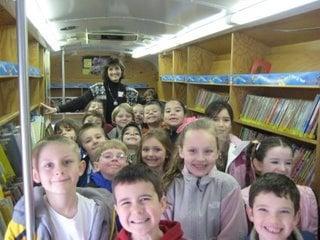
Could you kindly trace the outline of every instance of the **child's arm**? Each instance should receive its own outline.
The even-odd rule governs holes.
[[[243,200],[242,200],[240,188],[235,188],[222,200],[221,205],[221,230],[219,235],[217,239],[220,240],[230,239],[234,239],[234,236],[239,236],[238,240],[239,239],[245,239],[247,235],[247,224],[246,217]]]

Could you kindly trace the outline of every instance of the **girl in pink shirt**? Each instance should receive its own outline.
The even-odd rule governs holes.
[[[163,181],[165,186],[168,206],[165,216],[168,220],[172,220],[180,222],[186,239],[217,239],[221,240],[232,239],[245,239],[247,231],[246,217],[239,184],[231,175],[218,171],[215,167],[219,152],[215,130],[212,123],[212,120],[203,118],[195,121],[189,124],[182,132],[179,136],[176,146],[175,155],[170,163],[168,171],[164,174]]]

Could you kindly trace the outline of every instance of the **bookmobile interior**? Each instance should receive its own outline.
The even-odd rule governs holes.
[[[12,129],[21,124],[21,130],[31,131],[32,143],[25,143],[22,135],[21,155],[27,164],[30,151],[29,147],[44,134],[37,117],[42,102],[52,104],[82,95],[88,86],[101,80],[100,75],[93,72],[93,59],[108,56],[116,56],[123,60],[126,67],[124,83],[142,93],[149,88],[154,88],[157,92],[160,100],[165,102],[171,99],[178,99],[186,105],[192,115],[202,115],[207,104],[219,94],[229,100],[234,112],[234,120],[233,131],[243,139],[254,139],[266,135],[276,135],[286,137],[305,153],[294,166],[293,178],[297,183],[310,185],[320,200],[320,130],[319,126],[320,84],[320,2],[313,0],[280,1],[266,0],[108,0],[75,1],[69,0],[32,0],[24,1],[0,0],[0,133],[1,183],[4,190],[14,176],[22,174],[21,164],[12,163],[12,168],[5,159],[17,158],[13,145],[4,144],[4,139]],[[19,22],[20,16],[15,7],[25,1],[21,8],[27,17],[27,58],[19,57],[22,49],[18,47],[18,33],[23,31]],[[20,118],[23,108],[31,112],[31,128],[23,128]],[[0,209],[6,224],[11,213],[6,204],[1,204]],[[29,105],[22,107],[21,96],[24,91],[29,92]],[[21,65],[25,68],[28,91],[21,86],[23,77]],[[69,117],[77,118],[80,113],[69,113]],[[284,110],[276,110],[280,101]],[[51,118],[61,118],[63,114],[56,114]],[[11,190],[11,195],[15,195],[17,190]],[[24,135],[30,136],[30,131]]]

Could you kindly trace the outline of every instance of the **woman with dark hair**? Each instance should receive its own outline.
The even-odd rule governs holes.
[[[72,112],[84,109],[90,101],[94,99],[98,99],[102,101],[103,105],[105,121],[108,123],[112,123],[111,118],[111,114],[114,108],[118,106],[118,105],[127,101],[126,96],[126,86],[121,83],[122,78],[123,79],[125,67],[124,66],[120,59],[116,58],[110,57],[108,62],[103,69],[102,76],[103,81],[90,86],[89,90],[83,95],[62,105],[55,107],[51,107],[47,105],[43,104],[41,105],[47,110],[46,113],[49,114],[59,112]]]

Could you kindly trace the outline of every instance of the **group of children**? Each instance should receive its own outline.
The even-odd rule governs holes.
[[[186,110],[183,104],[176,100],[168,101],[163,108],[160,102],[152,100],[143,105],[138,104],[132,107],[125,103],[119,105],[112,112],[113,129],[106,127],[102,117],[98,122],[93,117],[89,118],[90,113],[103,116],[103,112],[96,102],[97,107],[93,110],[88,106],[88,113],[83,120],[83,126],[78,129],[65,120],[55,125],[55,135],[40,141],[34,149],[32,156],[34,181],[42,185],[34,188],[36,224],[36,238],[41,239],[170,239],[218,239],[222,240],[251,239],[269,240],[276,239],[316,239],[318,228],[318,211],[315,197],[311,189],[305,186],[296,186],[290,177],[294,154],[290,144],[278,137],[269,137],[258,143],[244,142],[231,133],[232,129],[233,113],[229,104],[222,101],[212,102],[206,110],[206,118],[186,117]],[[24,202],[22,198],[17,204],[6,234],[6,239],[17,239],[25,234],[24,209]]]

